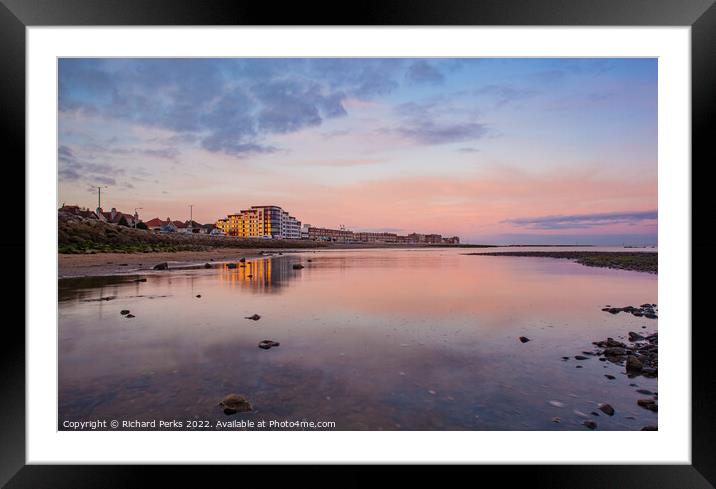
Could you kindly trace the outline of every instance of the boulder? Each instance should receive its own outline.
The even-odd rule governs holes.
[[[608,415],[609,416],[613,416],[615,412],[614,408],[610,405],[606,403],[600,403],[598,406],[599,410]]]
[[[597,427],[597,423],[591,420],[585,420],[584,422],[583,420],[583,425],[592,430],[596,429]]]
[[[631,331],[628,333],[629,341],[632,342],[640,341],[645,339],[644,336],[641,335],[635,332],[631,332]]]
[[[252,407],[248,400],[242,396],[235,394],[228,394],[224,399],[219,402],[219,406],[223,408],[225,414],[229,415],[234,414],[238,412],[242,412],[251,411]]]
[[[643,366],[642,362],[633,355],[627,356],[626,367],[627,372],[639,372],[642,370]]]
[[[280,343],[272,340],[262,340],[258,345],[259,348],[267,350],[273,347],[277,347],[280,346]]]
[[[606,356],[622,356],[627,354],[627,350],[625,348],[619,347],[610,347],[605,349],[603,353]]]

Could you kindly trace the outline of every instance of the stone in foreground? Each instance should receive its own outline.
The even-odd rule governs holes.
[[[613,416],[615,412],[614,408],[610,405],[606,403],[600,403],[598,406],[599,410],[608,415],[609,416]]]
[[[252,407],[248,400],[242,396],[235,394],[228,394],[223,400],[219,402],[219,406],[223,408],[225,414],[229,415],[234,414],[238,412],[244,412],[251,411]]]
[[[262,340],[258,345],[259,348],[267,350],[273,347],[277,347],[280,346],[280,343],[272,340]]]

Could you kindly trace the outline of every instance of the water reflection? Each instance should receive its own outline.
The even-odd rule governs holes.
[[[585,267],[565,260],[466,256],[454,250],[367,250],[322,252],[247,259],[244,267],[216,263],[214,267],[153,273],[145,276],[61,280],[59,284],[59,420],[193,418],[215,421],[228,419],[215,404],[232,391],[247,397],[256,409],[235,418],[270,419],[276,418],[333,420],[337,429],[546,430],[584,429],[580,413],[591,413],[599,402],[610,402],[618,414],[595,418],[601,430],[637,429],[656,422],[657,414],[636,406],[637,389],[657,390],[657,379],[628,379],[622,367],[593,358],[582,362],[561,360],[593,348],[592,341],[625,336],[628,331],[656,332],[657,321],[620,314],[616,316],[600,311],[605,304],[625,305],[657,302],[657,276],[632,272]],[[256,346],[263,339],[279,340],[282,346],[263,351]],[[532,340],[524,345],[516,339],[523,334]],[[258,312],[260,321],[243,319]],[[133,319],[120,314],[124,309],[132,311]],[[299,261],[305,269],[292,268]],[[548,403],[557,400],[562,408]]]
[[[251,292],[258,293],[279,293],[282,287],[287,286],[290,281],[298,279],[301,275],[300,270],[293,270],[293,264],[300,262],[300,257],[285,255],[277,257],[264,257],[248,259],[244,262],[236,263],[226,263],[219,265],[220,274],[218,278],[232,287],[241,287]]]

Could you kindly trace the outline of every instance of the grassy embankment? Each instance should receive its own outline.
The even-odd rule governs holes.
[[[542,257],[548,257],[562,259],[571,259],[586,266],[638,271],[657,274],[658,272],[658,252],[614,252],[566,251],[564,252],[538,251],[532,252],[510,252],[488,253],[470,253],[470,255],[501,256]]]
[[[108,253],[112,252],[127,253],[163,252],[186,251],[206,251],[218,248],[318,248],[327,246],[327,244],[313,241],[297,240],[256,240],[194,234],[190,235],[178,234],[160,234],[149,231],[124,227],[99,221],[61,215],[58,219],[58,253],[68,254],[75,253]]]

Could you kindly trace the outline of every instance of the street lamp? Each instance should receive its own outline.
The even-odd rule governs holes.
[[[109,188],[105,185],[101,186],[93,186],[93,188],[97,188],[98,190],[98,209],[101,209],[101,189],[104,188]]]

